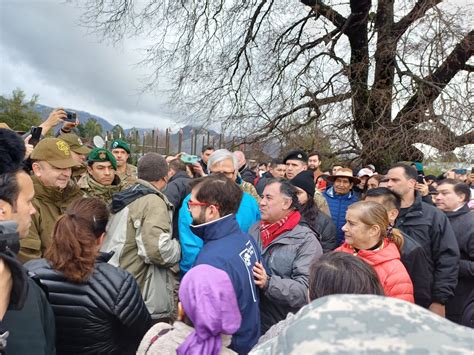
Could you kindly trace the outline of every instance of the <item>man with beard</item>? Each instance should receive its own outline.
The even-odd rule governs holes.
[[[322,162],[320,157],[321,157],[320,153],[318,152],[313,152],[308,155],[308,169],[312,171],[314,180],[317,184],[316,188],[320,191],[324,191],[326,189],[327,183],[323,178],[322,178],[318,180],[318,177],[322,175],[322,172],[320,168]]]
[[[207,264],[223,270],[229,275],[235,292],[242,319],[241,325],[238,331],[232,335],[231,349],[239,353],[248,353],[257,342],[260,335],[259,324],[260,320],[259,311],[259,294],[253,281],[252,268],[261,258],[256,245],[250,236],[242,231],[236,219],[236,213],[239,208],[243,193],[237,184],[221,173],[194,180],[190,199],[186,202],[192,217],[192,223],[190,227],[193,233],[203,240],[203,245],[194,265]]]
[[[401,230],[415,239],[424,249],[431,266],[430,273],[427,277],[431,280],[431,296],[428,309],[443,317],[445,316],[445,305],[453,296],[458,281],[459,261],[460,254],[457,241],[450,223],[446,215],[437,208],[422,201],[421,195],[416,189],[418,174],[414,167],[401,163],[397,163],[390,168],[386,176],[388,180],[387,187],[400,195],[402,199],[400,213],[396,220],[395,227]]]
[[[242,181],[238,175],[238,164],[237,159],[233,153],[225,149],[218,149],[209,157],[208,166],[210,175],[221,173],[233,181],[243,192],[242,198],[236,215],[236,219],[243,232],[247,232],[251,225],[260,219],[260,215],[257,202],[242,186]],[[193,265],[199,252],[202,247],[202,239],[195,235],[189,227],[192,222],[192,217],[187,205],[187,202],[191,199],[190,193],[183,201],[182,206],[179,212],[178,225],[180,239],[182,250],[182,258],[180,264],[180,270],[182,274],[186,273]]]

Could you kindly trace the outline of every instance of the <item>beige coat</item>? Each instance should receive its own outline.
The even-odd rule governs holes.
[[[139,286],[148,309],[153,319],[175,318],[177,307],[178,274],[179,270],[178,264],[181,256],[181,248],[178,240],[172,238],[172,224],[173,206],[160,191],[148,182],[141,180],[137,180],[137,184],[115,195],[112,204],[112,210],[113,214],[109,222],[107,236],[100,250],[107,252],[114,251],[114,255],[109,262],[126,270],[134,276]]]

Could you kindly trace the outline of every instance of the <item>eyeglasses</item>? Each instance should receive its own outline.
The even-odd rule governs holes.
[[[190,199],[187,204],[189,209],[193,206],[213,206],[217,209],[219,210],[219,206],[214,204],[201,202],[193,201]]]
[[[187,205],[188,203],[188,208],[191,208],[191,206],[209,206],[210,204],[202,202],[193,201],[190,199],[189,201],[188,199]]]

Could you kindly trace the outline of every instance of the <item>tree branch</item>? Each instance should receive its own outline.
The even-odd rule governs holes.
[[[424,112],[437,98],[445,87],[456,74],[465,67],[466,63],[474,53],[474,31],[471,31],[459,42],[445,60],[434,73],[426,77],[419,83],[418,90],[399,112],[394,120],[394,124],[408,124],[407,128],[413,127],[417,124],[423,122],[425,117]]]
[[[319,0],[301,0],[302,3],[306,5],[311,7],[315,13],[320,14],[330,21],[336,27],[340,30],[342,30],[347,19],[334,9],[330,6],[325,4]]]
[[[396,39],[402,36],[405,32],[414,22],[423,17],[428,10],[439,4],[443,0],[418,0],[410,12],[407,14],[394,25],[393,29],[393,33]]]

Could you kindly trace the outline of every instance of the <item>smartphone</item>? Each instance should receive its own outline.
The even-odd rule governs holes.
[[[455,169],[454,172],[455,174],[462,175],[467,174],[467,169]]]
[[[74,122],[75,124],[77,117],[77,116],[76,112],[69,111],[65,111],[67,116],[64,120],[64,121],[69,122]]]
[[[189,164],[193,164],[199,161],[199,157],[195,155],[183,154],[182,154],[180,158],[182,162]]]
[[[417,182],[421,184],[425,184],[424,180],[424,176],[422,175],[418,175],[417,180]]]
[[[31,126],[31,137],[29,141],[29,144],[36,146],[39,141],[41,137],[42,129],[42,127]]]

